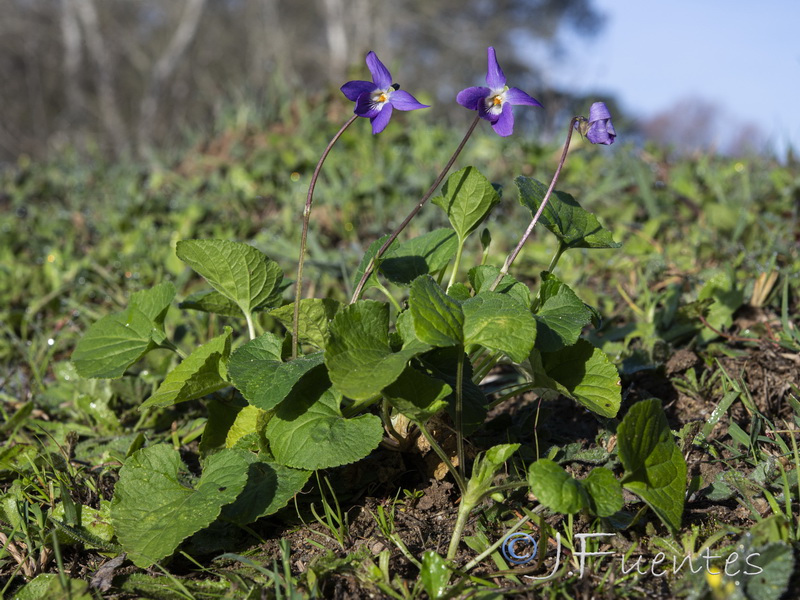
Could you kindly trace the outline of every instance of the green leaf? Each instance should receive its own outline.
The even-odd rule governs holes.
[[[380,265],[380,272],[390,281],[395,284],[407,286],[419,276],[428,274],[432,274],[444,269],[454,256],[457,248],[457,240],[454,232],[448,229],[443,228],[435,230],[399,244],[395,242],[384,255]]]
[[[584,327],[590,323],[592,318],[592,313],[569,287],[552,274],[543,271],[538,301],[539,308],[534,316],[537,323],[537,349],[543,352],[553,352],[572,345],[576,343]]]
[[[408,302],[413,321],[415,334],[420,341],[435,347],[444,347],[464,344],[464,314],[460,304],[448,296],[430,276],[423,276],[418,278],[412,283]]]
[[[265,433],[276,461],[287,466],[307,470],[330,468],[354,462],[365,457],[380,444],[383,434],[383,428],[380,418],[375,415],[366,414],[350,419],[343,418],[340,408],[341,396],[331,389],[323,389],[319,382],[306,380],[300,383],[300,390],[293,393],[291,402],[282,403],[267,425]]]
[[[419,574],[423,587],[429,598],[436,600],[443,598],[452,572],[446,560],[434,551],[428,550],[423,553],[422,560],[422,567]]]
[[[263,462],[252,452],[238,451],[249,465],[247,472],[247,483],[244,489],[233,503],[223,507],[222,518],[240,525],[247,525],[262,517],[273,514],[285,506],[305,485],[311,475],[310,471],[293,469],[273,462]]]
[[[521,444],[502,444],[491,447],[484,453],[479,453],[473,464],[471,476],[467,483],[467,490],[464,496],[464,502],[472,506],[480,502],[489,491],[496,474],[504,467],[505,463],[519,448]]]
[[[469,270],[468,277],[471,285],[476,294],[488,292],[490,287],[500,273],[500,269],[491,265],[480,265]],[[506,294],[514,298],[526,307],[531,307],[531,297],[529,288],[509,275],[505,275],[497,287],[494,291],[502,294]]]
[[[528,480],[531,490],[540,502],[552,510],[564,514],[574,514],[590,505],[588,495],[581,482],[575,479],[564,470],[561,466],[549,459],[540,459],[530,465],[528,472]]]
[[[216,290],[202,290],[193,293],[186,297],[183,301],[179,303],[179,308],[218,314],[224,316],[238,318],[242,318],[242,311],[237,304]]]
[[[324,350],[328,331],[328,327],[330,322],[343,305],[339,301],[329,298],[309,298],[300,300],[298,331],[298,337],[301,342],[309,343]],[[294,315],[294,304],[289,304],[273,310],[269,313],[276,318],[286,327],[288,331],[292,331]]]
[[[363,256],[353,276],[352,284],[353,290],[357,286],[370,262],[382,246],[389,238],[391,234],[387,234],[371,243]],[[376,270],[374,269],[366,281],[363,290],[376,286]],[[382,257],[379,262],[384,259]],[[395,241],[393,245],[397,243]]]
[[[233,352],[228,362],[228,374],[233,384],[252,405],[263,410],[271,410],[284,400],[298,382],[308,373],[323,363],[323,356],[321,352],[301,357],[285,363],[281,361],[282,341],[275,335],[268,332],[251,340]]]
[[[195,480],[190,476],[177,451],[167,445],[162,444],[139,450],[130,457],[121,468],[112,503],[112,521],[119,541],[133,562],[140,568],[146,568],[165,557],[171,555],[183,540],[212,523],[219,515],[223,506],[234,501],[246,485],[248,464],[236,451],[224,450],[210,456],[206,462],[201,477]]]
[[[420,423],[424,423],[431,417],[447,407],[448,403],[446,399],[453,391],[445,382],[427,375],[411,367],[407,367],[397,380],[385,388],[383,393],[394,407],[411,420]]]
[[[442,188],[442,195],[430,200],[435,204],[445,210],[452,226],[462,243],[470,233],[475,230],[486,217],[494,206],[501,201],[500,196],[492,185],[476,168],[469,166],[451,174]]]
[[[541,355],[542,366],[546,375],[560,385],[554,389],[578,402],[590,410],[604,417],[614,417],[618,412],[621,401],[621,385],[617,369],[608,359],[603,351],[592,346],[590,342],[580,339],[576,344],[558,351]]]
[[[540,217],[540,222],[558,238],[564,248],[618,248],[622,245],[614,242],[611,233],[602,226],[593,214],[583,209],[571,195],[560,191],[554,191]],[[532,214],[536,213],[546,193],[548,186],[532,178],[521,176],[514,179],[519,191],[520,203],[530,210]]]
[[[155,406],[163,407],[200,398],[229,385],[226,376],[226,365],[231,349],[231,335],[233,330],[229,327],[225,327],[223,334],[198,347],[174,369],[168,374],[156,392],[140,406],[140,410]]]
[[[464,317],[463,331],[466,345],[478,344],[487,348],[505,353],[515,362],[522,362],[530,354],[536,339],[536,322],[528,309],[510,296],[495,292],[484,292],[464,302],[462,306]]]
[[[250,315],[256,309],[264,305],[274,305],[280,302],[283,274],[281,268],[260,251],[247,244],[222,240],[184,240],[177,243],[176,252],[178,257],[185,262],[201,275],[218,291],[237,305],[245,315]]]
[[[591,513],[601,517],[608,517],[621,510],[624,505],[621,485],[610,470],[604,467],[595,467],[582,482],[588,494]]]
[[[335,316],[329,327],[329,340],[325,352],[325,361],[331,382],[343,395],[356,400],[366,400],[379,393],[400,376],[411,358],[431,348],[414,338],[405,344],[399,352],[393,352],[389,342],[388,328],[389,324],[389,309],[388,304],[365,300],[347,306]]]
[[[114,378],[121,377],[129,367],[135,363],[149,351],[159,346],[165,337],[163,323],[168,308],[175,294],[175,289],[172,283],[166,282],[149,289],[132,294],[128,308],[120,312],[105,316],[90,327],[78,343],[72,355],[72,361],[81,376],[89,378]]]
[[[618,454],[626,472],[622,481],[625,488],[641,497],[674,533],[680,529],[686,486],[687,466],[679,448],[674,440],[659,399],[654,398],[636,403],[629,410],[617,428]]]

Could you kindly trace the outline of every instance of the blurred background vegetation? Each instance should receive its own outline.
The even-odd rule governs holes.
[[[546,111],[519,111],[520,127],[534,128],[545,139],[571,115],[587,111],[588,103],[564,90],[544,88],[548,65],[535,63],[521,51],[531,40],[546,44],[555,52],[566,51],[561,40],[566,32],[590,36],[601,30],[604,20],[589,0],[379,0],[0,0],[0,161],[11,162],[23,154],[38,160],[71,150],[103,156],[150,158],[155,150],[169,150],[211,130],[231,107],[256,106],[268,120],[284,119],[300,97],[320,103],[333,97],[350,109],[337,90],[347,79],[370,77],[362,59],[369,50],[375,50],[401,85],[435,107],[424,117],[428,123],[468,122],[469,117],[455,105],[455,94],[464,87],[482,83],[486,65],[485,47],[494,45],[509,81],[543,101]]]

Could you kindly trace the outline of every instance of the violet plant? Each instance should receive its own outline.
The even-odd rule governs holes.
[[[178,477],[185,469],[175,448],[161,444],[132,450],[121,470],[111,509],[116,538],[137,566],[147,567],[172,554],[184,539],[202,530],[232,524],[244,526],[281,508],[306,485],[312,472],[360,461],[381,445],[411,452],[417,435],[424,437],[449,471],[462,496],[446,560],[454,560],[469,516],[487,498],[509,489],[529,487],[544,506],[561,513],[583,511],[606,517],[622,508],[622,487],[640,496],[672,530],[680,526],[686,468],[657,403],[639,403],[619,425],[617,435],[624,472],[619,480],[609,469],[596,468],[586,480],[575,480],[558,464],[543,457],[529,466],[527,479],[496,484],[496,477],[521,444],[501,444],[475,456],[468,477],[465,438],[477,430],[491,408],[529,391],[560,394],[602,418],[614,419],[621,404],[619,374],[605,354],[580,336],[599,315],[553,273],[563,252],[577,248],[618,248],[610,233],[570,195],[554,190],[576,129],[594,144],[611,144],[616,134],[607,108],[601,103],[592,104],[588,119],[578,116],[570,121],[561,158],[549,185],[527,177],[515,179],[521,205],[533,215],[528,227],[501,267],[480,263],[462,273],[463,246],[501,200],[497,189],[472,165],[447,175],[481,120],[487,120],[500,137],[513,134],[513,105],[542,106],[519,88],[508,87],[492,47],[488,49],[487,87],[469,87],[458,94],[457,103],[477,113],[453,155],[396,230],[370,244],[356,271],[350,301],[302,297],[302,272],[314,191],[326,157],[345,130],[361,116],[371,121],[373,135],[385,130],[394,109],[410,111],[426,107],[393,83],[390,73],[372,51],[366,58],[372,81],[348,81],[341,90],[355,105],[354,113],[324,150],[311,179],[304,210],[294,301],[284,301],[284,271],[276,262],[249,244],[224,240],[184,240],[177,244],[177,256],[209,282],[211,289],[183,299],[181,308],[244,318],[247,336],[226,326],[207,343],[185,352],[168,338],[165,320],[178,290],[169,281],[132,295],[126,310],[102,318],[87,331],[71,357],[81,376],[115,378],[156,347],[174,350],[182,359],[141,408],[167,407],[204,398],[209,412],[199,449],[203,468],[200,478]],[[557,238],[557,248],[535,291],[511,275],[511,268],[538,221]],[[401,242],[400,233],[442,185],[432,203],[445,212],[451,225]],[[501,362],[514,368],[523,380],[488,398],[480,383]],[[285,326],[285,334],[258,331],[258,313],[266,312]],[[441,433],[454,430],[456,453],[447,453]],[[239,403],[208,395],[225,388],[234,389]],[[385,294],[386,300],[363,299],[373,289]],[[405,298],[402,306],[393,296],[399,289]],[[399,416],[412,426],[394,427]]]

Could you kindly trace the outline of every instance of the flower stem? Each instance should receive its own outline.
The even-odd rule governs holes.
[[[358,300],[363,290],[364,285],[374,269],[377,262],[380,258],[413,218],[422,208],[433,194],[440,184],[460,154],[477,125],[481,117],[476,116],[473,122],[448,162],[429,189],[423,196],[414,208],[399,226],[396,228],[370,261],[365,270],[358,284],[355,289],[350,301],[351,304]]]
[[[296,358],[298,353],[299,306],[302,295],[302,281],[304,261],[313,195],[316,183],[323,164],[332,148],[344,132],[358,117],[355,113],[340,129],[331,140],[323,152],[312,175],[303,212],[303,224],[297,272],[292,335],[292,358]]]
[[[516,247],[507,258],[503,267],[495,280],[489,289],[491,291],[495,290],[503,278],[508,272],[511,265],[517,257],[533,230],[549,200],[566,160],[571,139],[575,123],[579,121],[581,117],[573,117],[570,122],[568,132],[563,150],[557,167],[549,187],[544,196],[538,209],[528,227]]]

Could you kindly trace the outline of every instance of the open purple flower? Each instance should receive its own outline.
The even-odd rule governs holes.
[[[604,102],[596,102],[591,105],[589,114],[588,125],[585,134],[590,143],[597,144],[609,145],[613,143],[616,135],[611,119],[610,113]]]
[[[511,105],[526,105],[542,107],[542,104],[518,88],[507,86],[505,76],[496,59],[494,47],[488,47],[488,68],[486,78],[487,87],[468,87],[457,94],[457,102],[469,110],[477,110],[480,117],[489,121],[495,132],[502,136],[508,136],[513,133],[514,119]]]
[[[393,108],[406,111],[429,107],[420,103],[409,93],[399,89],[399,84],[393,84],[390,72],[371,50],[366,57],[366,62],[372,76],[373,82],[356,80],[348,82],[341,87],[343,94],[350,100],[356,103],[354,113],[359,116],[369,118],[372,124],[373,134],[380,133],[386,126],[390,120]]]

